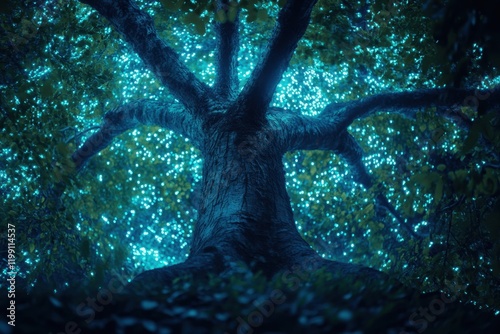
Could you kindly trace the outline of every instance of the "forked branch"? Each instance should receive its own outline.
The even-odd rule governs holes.
[[[80,0],[82,2],[90,5],[108,20],[125,38],[128,43],[140,57],[146,65],[180,102],[186,107],[187,111],[197,114],[201,114],[207,110],[206,101],[210,93],[211,89],[194,75],[179,58],[178,54],[159,37],[151,16],[139,9],[137,5],[131,0]]]
[[[215,85],[214,86],[217,97],[223,100],[231,99],[238,93],[238,73],[237,69],[238,65],[239,37],[239,30],[238,32],[239,20],[238,16],[239,12],[236,3],[226,0],[218,0],[216,8],[217,12],[223,15],[216,15],[220,21],[215,23],[215,30],[217,38],[216,73]]]
[[[189,113],[184,112],[180,105],[172,105],[162,102],[147,100],[142,100],[126,104],[109,111],[105,115],[99,130],[94,133],[73,153],[72,158],[75,163],[77,170],[80,170],[89,159],[111,144],[115,137],[128,130],[136,127],[141,124],[146,125],[155,125],[172,130],[194,140],[200,137],[198,123]]]
[[[431,107],[436,107],[435,115],[449,119],[462,128],[469,130],[473,123],[470,118],[463,113],[462,107],[472,107],[477,110],[477,115],[493,113],[500,113],[500,89],[496,88],[492,90],[481,91],[470,89],[434,89],[411,92],[387,93],[370,96],[362,99],[338,103],[332,103],[325,108],[320,115],[314,117],[275,108],[271,108],[274,112],[267,117],[276,120],[278,131],[283,132],[283,138],[286,151],[306,149],[332,149],[340,138],[339,136],[354,120],[364,118],[377,112],[397,113],[407,118],[414,119],[417,113]]]
[[[283,133],[283,138],[284,151],[307,149],[312,150],[316,149],[331,150],[342,157],[349,165],[356,181],[368,188],[372,187],[373,181],[362,161],[363,154],[359,145],[347,131],[347,127],[356,119],[365,117],[376,112],[394,112],[413,119],[418,111],[431,107],[436,107],[436,114],[454,120],[459,126],[469,129],[472,121],[462,113],[462,107],[468,106],[476,109],[478,115],[496,112],[500,109],[500,90],[480,91],[469,89],[433,89],[413,92],[391,93],[375,95],[363,99],[341,103],[333,103],[327,106],[318,117],[311,117],[277,109],[269,118],[277,123]],[[378,204],[389,212],[398,222],[404,228],[414,236],[422,236],[415,231],[384,195],[378,195],[377,200]]]
[[[339,135],[338,145],[332,150],[337,154],[348,164],[355,181],[361,184],[367,189],[373,187],[374,183],[372,178],[362,160],[363,154],[363,150],[353,137],[346,131],[345,131]],[[412,225],[408,223],[389,201],[386,196],[382,194],[378,194],[376,198],[377,204],[389,212],[397,221],[401,227],[402,227],[414,237],[424,237],[424,234],[417,233]],[[410,219],[410,222],[413,223],[415,219]]]
[[[245,119],[252,120],[257,123],[263,120],[268,106],[272,99],[274,92],[286,69],[299,41],[305,32],[310,20],[310,14],[317,0],[288,0],[286,4],[280,12],[272,36],[265,53],[253,71],[247,83],[238,98],[233,111],[238,112],[242,111],[250,115],[244,115]]]
[[[319,116],[328,121],[338,129],[344,129],[355,120],[366,117],[376,112],[383,112],[398,113],[406,117],[414,118],[417,112],[424,110],[425,108],[436,107],[437,109],[436,113],[452,120],[460,126],[466,128],[470,126],[470,120],[461,113],[461,107],[470,107],[475,108],[478,114],[491,112],[500,108],[500,89],[487,90],[465,89],[431,89],[407,92],[387,93],[370,96],[362,99],[340,103],[333,103],[327,106]]]

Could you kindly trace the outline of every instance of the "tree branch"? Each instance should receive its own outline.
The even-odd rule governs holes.
[[[460,126],[468,130],[473,122],[463,114],[461,108],[466,106],[474,108],[479,116],[498,111],[500,107],[500,90],[481,91],[470,89],[433,89],[413,92],[389,93],[371,96],[363,99],[341,103],[333,103],[327,106],[318,117],[310,117],[274,108],[273,116],[269,119],[278,119],[283,133],[283,139],[284,151],[307,149],[314,149],[331,150],[342,157],[349,165],[356,181],[368,188],[373,187],[373,182],[362,161],[362,151],[358,144],[351,135],[347,133],[347,128],[354,120],[368,116],[378,111],[398,113],[406,117],[415,118],[416,113],[424,108],[437,107],[437,114],[453,120]],[[400,214],[384,195],[380,194],[377,198],[377,204],[387,210],[413,237],[422,237],[426,235],[415,232],[412,226],[419,218],[405,219]]]
[[[108,20],[121,33],[147,66],[170,91],[186,108],[190,113],[201,114],[207,109],[206,101],[211,90],[206,84],[197,79],[194,75],[179,58],[176,52],[163,41],[158,35],[151,17],[143,11],[131,0],[79,0],[90,5]]]
[[[186,113],[180,105],[170,105],[163,102],[148,100],[140,100],[123,105],[107,112],[99,129],[86,140],[84,144],[73,153],[72,158],[75,163],[77,170],[80,170],[89,159],[111,144],[112,140],[120,134],[141,124],[146,125],[155,125],[172,130],[193,140],[195,145],[200,137],[201,125],[188,113]]]
[[[218,98],[225,100],[234,98],[238,91],[238,85],[239,85],[237,68],[238,64],[239,38],[239,33],[238,29],[239,23],[238,15],[239,11],[236,4],[227,0],[217,0],[216,11],[224,13],[223,22],[215,22],[215,30],[217,38],[216,78],[214,87]]]
[[[65,143],[68,143],[74,140],[77,141],[78,141],[78,139],[86,133],[90,131],[95,130],[100,128],[100,126],[93,126],[91,127],[86,129],[80,132],[77,132],[76,128],[71,127],[67,127],[59,131],[63,132],[67,130],[71,130],[75,132],[76,133],[72,136],[66,139],[65,138]]]
[[[367,188],[371,188],[373,186],[373,182],[372,178],[368,172],[362,160],[364,153],[360,145],[356,141],[352,135],[345,130],[340,135],[336,146],[332,149],[334,153],[342,157],[345,162],[349,165],[355,181],[362,184]]]
[[[275,107],[271,107],[267,115],[267,119],[276,135],[277,139],[282,141],[276,144],[281,147],[284,152],[298,150],[327,150],[331,149],[331,143],[333,138],[327,133],[329,128],[324,120],[314,117],[303,115],[297,112]]]
[[[311,11],[317,0],[288,0],[286,4],[279,14],[275,28],[266,52],[254,70],[243,90],[240,94],[234,106],[229,112],[237,114],[242,112],[246,115],[241,115],[246,119],[253,120],[255,124],[263,121],[269,104],[276,88],[283,75],[296,48],[298,42],[303,35],[309,23]]]
[[[305,116],[277,108],[272,108],[273,113],[267,116],[274,128],[281,128],[284,133],[282,135],[284,142],[280,144],[288,148],[284,150],[309,149],[313,149],[330,150],[341,157],[348,165],[355,181],[361,184],[367,189],[371,188],[374,185],[372,177],[367,170],[362,160],[363,155],[363,151],[352,135],[348,133],[346,127],[338,132],[332,132],[332,127],[329,127],[323,119],[316,117]],[[413,225],[418,219],[405,220],[402,216],[383,194],[379,194],[376,199],[378,205],[388,211],[405,230],[414,237],[424,237],[425,235],[415,232]]]
[[[308,116],[295,112],[273,107],[267,117],[275,123],[276,131],[281,132],[285,151],[302,150],[313,150],[318,149],[331,150],[338,145],[339,137],[355,119],[361,119],[377,112],[397,113],[409,118],[415,118],[417,112],[430,107],[436,107],[436,116],[441,116],[453,121],[465,130],[469,130],[473,123],[469,117],[463,113],[462,108],[466,106],[473,107],[477,112],[477,116],[500,111],[500,90],[497,86],[494,90],[482,91],[470,89],[439,89],[425,90],[413,92],[389,93],[380,94],[353,101],[329,104],[319,116]]]
[[[368,172],[362,160],[363,155],[363,151],[352,135],[345,131],[339,135],[338,145],[332,151],[342,157],[344,161],[348,164],[353,175],[353,179],[357,182],[361,184],[367,189],[371,188],[374,184],[371,176]],[[414,237],[424,237],[425,235],[415,232],[412,223],[416,220],[414,219],[407,222],[390,202],[385,195],[379,194],[376,198],[377,204],[386,210],[396,219],[400,226],[401,226]]]
[[[363,153],[358,144],[351,135],[347,133],[347,127],[356,119],[362,118],[379,111],[398,113],[406,117],[414,118],[417,112],[425,108],[437,107],[437,113],[456,122],[459,126],[469,129],[473,122],[462,113],[461,108],[466,106],[473,107],[479,115],[495,112],[500,108],[500,90],[480,91],[469,89],[434,89],[413,92],[389,93],[371,96],[363,99],[341,103],[333,103],[327,106],[318,117],[311,117],[275,108],[268,118],[279,123],[282,132],[284,151],[307,149],[332,150],[346,161],[354,175],[355,180],[368,188],[373,187],[373,182],[362,161]],[[380,194],[377,198],[377,204],[388,211],[396,220],[403,227],[414,237],[421,237],[426,236],[415,232],[412,225],[420,218],[404,219],[384,195]]]
[[[479,114],[491,111],[500,107],[500,90],[498,87],[492,90],[458,89],[434,89],[406,92],[380,94],[368,97],[358,100],[340,103],[333,103],[327,106],[320,115],[321,118],[330,120],[334,122],[337,129],[344,129],[355,120],[366,117],[378,111],[386,112],[397,113],[410,118],[414,118],[417,112],[425,108],[433,107],[437,107],[437,113],[456,122],[460,126],[466,128],[470,128],[471,122],[461,111],[461,107],[473,107]]]

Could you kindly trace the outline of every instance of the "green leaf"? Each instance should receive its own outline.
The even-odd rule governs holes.
[[[197,20],[195,23],[195,28],[196,32],[200,35],[204,35],[206,32],[206,27],[205,23],[201,20]]]
[[[232,2],[229,4],[229,8],[227,14],[227,18],[230,22],[234,22],[236,19],[238,11],[238,6],[237,2]]]
[[[189,12],[183,17],[183,21],[188,24],[195,24],[199,19],[200,21],[200,17],[194,13],[193,12]]]
[[[222,9],[219,9],[216,13],[215,17],[216,21],[223,23],[225,23],[227,20],[226,12]]]
[[[80,250],[81,254],[84,259],[89,259],[90,257],[90,241],[88,238],[84,238],[81,243],[80,246]]]
[[[500,208],[497,208],[497,210],[492,212],[489,214],[487,216],[483,223],[486,228],[489,232],[492,238],[496,240],[500,239]]]
[[[70,153],[69,146],[69,145],[63,142],[61,142],[56,145],[56,151],[63,156],[65,156]]]
[[[160,3],[168,10],[172,11],[176,11],[180,9],[183,3],[183,1],[181,0],[160,0]]]
[[[260,21],[266,21],[269,17],[266,9],[259,9],[257,12],[257,19]]]
[[[494,128],[492,125],[492,120],[496,117],[496,113],[492,112],[482,117],[480,121],[480,124],[483,135],[490,141],[494,141],[496,133]]]
[[[434,193],[434,203],[436,203],[436,204],[441,200],[443,196],[443,192],[444,184],[442,179],[439,179],[437,182],[436,187]]]
[[[257,10],[253,7],[249,7],[246,21],[249,23],[250,23],[256,20],[257,18]]]
[[[46,81],[40,89],[40,92],[43,98],[49,99],[53,97],[54,93],[54,89],[51,83]]]
[[[428,180],[427,179],[427,175],[424,171],[424,173],[415,173],[410,179],[410,183],[415,184],[426,184]]]
[[[375,204],[371,203],[367,205],[363,210],[364,213],[367,214],[373,211],[374,207],[374,205]]]
[[[462,148],[462,153],[465,154],[471,151],[476,145],[478,141],[481,134],[481,126],[479,122],[475,121],[471,127],[467,137],[464,142]]]
[[[446,169],[446,165],[442,164],[441,164],[437,166],[437,170],[442,171],[444,171]]]
[[[205,20],[195,13],[194,12],[190,12],[186,14],[186,15],[183,19],[183,21],[187,24],[194,24],[196,33],[200,35],[204,35],[206,31],[206,24]]]

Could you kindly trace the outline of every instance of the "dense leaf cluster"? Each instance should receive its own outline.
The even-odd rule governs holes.
[[[121,137],[119,141],[90,162],[85,171],[75,179],[69,156],[90,132],[83,132],[98,123],[105,110],[135,98],[169,98],[120,38],[96,13],[74,1],[9,1],[1,7],[0,136],[0,200],[1,234],[7,223],[15,220],[20,283],[26,287],[49,286],[56,289],[77,285],[79,281],[105,282],[112,267],[128,277],[151,267],[183,260],[195,218],[200,165],[197,153],[187,141],[165,130],[140,128]],[[467,287],[459,299],[498,309],[500,289],[500,226],[497,218],[500,214],[499,113],[477,117],[467,100],[461,108],[463,117],[471,123],[469,131],[438,115],[437,110],[423,110],[414,121],[399,116],[378,114],[354,123],[350,129],[367,154],[365,160],[378,185],[369,190],[351,181],[348,169],[331,152],[298,152],[285,156],[290,194],[298,227],[306,240],[324,256],[381,269],[422,290],[441,289],[450,281]],[[299,111],[311,114],[320,110],[326,100],[346,101],[382,91],[430,87],[447,83],[493,88],[498,62],[494,10],[479,8],[471,2],[462,7],[454,0],[435,7],[430,3],[424,16],[422,2],[322,0],[316,5],[311,23],[291,63],[286,82],[277,93],[276,104],[299,105]],[[212,22],[232,19],[214,11],[214,5],[188,1],[164,1],[140,4],[153,15],[160,34],[182,54],[189,68],[213,81],[213,53]],[[239,4],[246,17],[241,63],[250,70],[271,28],[279,2],[243,1]],[[411,239],[389,215],[372,203],[379,193],[385,193],[407,219],[430,234],[422,240]],[[142,326],[147,329],[135,308],[124,308],[124,320],[103,319],[102,326]],[[194,302],[175,301],[179,308],[157,313],[190,317],[188,309]],[[307,301],[301,312],[309,308],[326,318],[333,315],[320,311],[323,302]],[[322,321],[346,331],[353,320],[335,319]],[[226,309],[199,318],[227,320]],[[241,298],[248,289],[241,282],[229,283]],[[299,306],[285,303],[286,315],[298,315]],[[436,50],[435,31],[446,33]],[[351,319],[362,319],[373,311],[369,308]],[[335,307],[351,309],[360,305],[335,303]],[[208,295],[206,305],[222,296]],[[34,301],[33,307],[43,306],[46,301]],[[63,323],[56,313],[54,323]],[[340,293],[329,300],[341,300]],[[330,72],[335,79],[325,80]],[[252,293],[245,300],[254,300]]]
[[[367,285],[362,282],[354,282],[339,278],[332,284],[328,273],[321,271],[300,276],[283,274],[270,281],[258,274],[254,275],[242,268],[237,268],[228,278],[211,277],[207,280],[180,278],[170,286],[144,297],[121,292],[113,294],[103,288],[97,291],[81,289],[47,298],[42,289],[29,296],[18,296],[18,307],[26,311],[19,316],[17,328],[25,332],[36,331],[57,333],[83,331],[87,333],[115,332],[124,333],[260,333],[272,331],[278,333],[350,333],[360,331],[364,333],[416,333],[425,330],[430,333],[467,333],[473,330],[492,331],[500,320],[489,313],[458,303],[453,295],[457,291],[448,291],[451,295],[430,294],[423,296],[390,282]]]

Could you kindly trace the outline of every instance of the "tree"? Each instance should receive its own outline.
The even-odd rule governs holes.
[[[340,1],[310,1],[290,0],[274,7],[252,1],[237,3],[222,0],[210,7],[179,1],[161,2],[187,11],[184,20],[193,24],[200,35],[215,34],[214,77],[211,86],[199,78],[164,39],[176,39],[171,35],[163,38],[155,26],[173,24],[159,15],[168,9],[129,1],[83,1],[93,10],[70,1],[48,23],[40,16],[13,22],[24,31],[14,39],[6,32],[5,37],[16,49],[7,53],[5,63],[11,69],[3,79],[9,91],[2,103],[3,133],[10,133],[6,154],[39,165],[39,186],[22,185],[23,196],[35,196],[27,212],[17,204],[12,194],[4,216],[45,223],[40,228],[50,236],[71,237],[76,241],[63,254],[92,256],[94,234],[110,242],[89,225],[99,220],[100,213],[69,208],[72,199],[82,195],[77,190],[86,174],[99,172],[92,157],[104,151],[120,134],[143,125],[169,129],[185,138],[200,152],[203,165],[196,207],[197,215],[187,260],[175,265],[143,272],[135,278],[132,286],[163,284],[185,274],[223,273],[238,261],[270,277],[306,263],[325,268],[336,277],[350,277],[369,282],[388,279],[384,274],[360,265],[328,260],[317,254],[297,230],[286,183],[283,158],[290,159],[289,151],[316,150],[300,157],[302,166],[327,169],[333,163],[346,165],[355,182],[345,185],[367,193],[366,201],[345,210],[344,224],[367,223],[367,230],[353,225],[351,235],[337,233],[341,241],[368,236],[374,252],[402,254],[401,240],[422,254],[422,258],[408,252],[403,261],[419,277],[417,266],[439,252],[436,262],[446,261],[440,278],[422,285],[427,289],[454,277],[456,259],[447,257],[454,242],[479,243],[472,256],[475,263],[459,264],[465,268],[481,267],[481,282],[498,278],[498,246],[490,242],[499,233],[491,218],[498,208],[498,119],[499,95],[495,80],[481,77],[482,90],[477,87],[477,77],[465,77],[464,70],[483,76],[488,64],[495,63],[493,43],[485,34],[464,33],[446,45],[450,49],[464,37],[470,44],[454,54],[452,61],[462,64],[439,73],[449,60],[434,58],[429,19],[422,16],[422,5],[378,1],[353,4]],[[68,84],[79,98],[99,96],[101,113],[109,107],[119,76],[108,66],[112,61],[100,59],[116,52],[117,44],[107,42],[103,35],[117,37],[116,31],[158,81],[152,84],[167,88],[172,97],[134,99],[105,112],[100,126],[66,136],[29,137],[55,148],[52,153],[23,153],[27,139],[15,133],[32,125],[13,110],[19,107],[22,116],[34,113],[26,101],[35,100],[42,107],[51,107],[45,100],[58,100],[55,110],[73,109],[69,113],[56,116],[42,112],[38,122],[69,131],[68,124],[78,123],[78,101],[72,101],[63,87]],[[313,102],[296,104],[317,109],[300,112],[275,102],[276,91],[289,66],[319,66],[323,71],[343,64],[342,58],[348,58],[348,79],[360,86],[337,99],[332,89],[319,90],[331,100],[319,110]],[[385,186],[369,172],[363,151],[367,149],[366,132],[353,134],[354,125],[367,120],[389,139],[393,130],[409,135],[410,126],[434,143],[432,151],[423,143],[394,143],[392,148],[409,189],[406,200],[393,194],[405,188],[386,178]],[[248,66],[240,57],[240,31],[247,25],[240,21],[241,11],[247,12],[247,22],[260,17],[260,29],[269,25],[269,13],[279,12],[264,51],[245,82],[240,83],[242,68]],[[40,68],[43,64],[29,65],[27,52],[34,53],[36,59],[59,43],[77,48],[52,54],[48,70],[37,73],[46,83],[35,89],[22,80],[23,67]],[[116,195],[126,197],[131,185],[113,183],[127,178],[120,173],[140,173],[147,167],[131,164],[122,169],[116,163],[108,173],[105,188],[100,190],[106,199]],[[460,235],[470,229],[487,235],[476,239],[456,236],[442,221],[449,216],[459,220]],[[37,248],[30,239],[37,228],[25,228],[22,242],[28,254]],[[395,66],[391,72],[379,65],[381,53],[370,47],[372,43],[389,54],[386,65]],[[430,152],[416,162],[428,163],[418,173],[410,155],[421,150]],[[5,179],[18,180],[27,171],[11,169]],[[476,205],[480,208],[469,212],[483,216],[473,226],[467,211]],[[200,48],[210,48],[213,39],[197,36]],[[489,304],[482,282],[474,285],[474,289]],[[477,8],[478,18],[493,18],[486,8]],[[449,31],[460,31],[471,22],[466,18]],[[49,222],[55,216],[63,222],[64,232]],[[46,49],[31,50],[25,36]],[[415,44],[426,54],[415,61]],[[61,79],[66,70],[81,76]],[[445,143],[452,147],[447,151],[435,149]],[[56,36],[49,36],[55,25],[61,29]],[[410,76],[422,69],[426,77]],[[317,204],[310,209],[319,220]],[[41,2],[27,8],[35,13]],[[98,85],[93,86],[89,77],[96,77]],[[339,203],[334,195],[326,203]],[[78,30],[60,32],[65,26]],[[93,131],[79,146],[79,139]],[[106,208],[111,216],[118,208]],[[393,53],[405,49],[401,57]],[[406,269],[402,263],[394,271]],[[392,84],[392,91],[381,91]],[[480,52],[487,49],[489,58]],[[100,205],[89,201],[86,206]],[[213,29],[206,22],[213,21]]]

